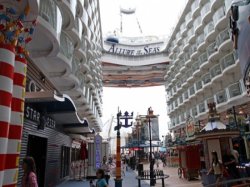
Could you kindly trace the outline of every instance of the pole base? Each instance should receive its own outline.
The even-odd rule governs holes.
[[[122,187],[122,179],[114,179],[115,181],[115,187]]]

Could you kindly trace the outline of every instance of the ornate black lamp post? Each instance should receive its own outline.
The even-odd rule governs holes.
[[[151,120],[152,118],[156,118],[157,116],[153,114],[153,111],[151,107],[149,108],[148,109],[147,116],[146,116],[148,120],[149,129],[149,133],[150,149],[150,160],[149,158],[150,162],[150,186],[154,186],[156,182],[154,178],[153,180],[154,176],[154,172],[153,170],[154,165],[153,161],[154,162],[152,158],[152,135]]]
[[[116,155],[116,174],[115,183],[115,187],[122,187],[121,169],[121,156],[120,139],[120,128],[123,127],[127,128],[132,126],[132,121],[130,125],[128,122],[129,122],[129,119],[133,119],[133,111],[130,116],[129,113],[126,111],[123,116],[121,112],[118,108],[117,119],[117,126],[115,126],[115,130],[117,130],[117,138]],[[123,119],[125,122],[124,126],[121,121],[120,123],[120,119]]]

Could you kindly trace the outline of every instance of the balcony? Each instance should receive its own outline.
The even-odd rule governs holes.
[[[214,24],[212,20],[211,22],[210,22],[204,27],[205,39],[207,43],[209,43],[215,40],[216,34],[215,30],[214,29]]]
[[[194,43],[191,47],[189,53],[190,54],[192,54],[190,56],[191,60],[196,60],[198,58],[199,52],[197,49],[196,43]]]
[[[201,55],[199,57],[200,69],[203,70],[204,70],[206,65],[208,62],[208,57],[206,52]]]
[[[61,54],[63,54],[70,63],[72,60],[74,48],[73,44],[70,38],[63,32],[61,33],[60,42],[60,50]]]
[[[218,50],[217,44],[218,43],[214,42],[210,44],[207,48],[208,59],[211,59],[215,54]]]
[[[193,117],[194,115],[194,117],[198,115],[197,108],[196,106],[191,109],[192,115]]]
[[[225,52],[231,49],[232,47],[232,45],[230,37],[229,29],[225,29],[224,31],[220,32],[220,33],[216,38],[216,45],[217,45],[220,52]]]
[[[191,97],[195,96],[195,91],[194,84],[193,86],[189,88],[189,94],[191,100]]]
[[[199,1],[194,1],[191,6],[191,10],[193,18],[197,17],[199,12]]]
[[[219,77],[217,76],[222,75],[222,72],[220,64],[217,64],[210,69],[210,74],[212,78],[212,82],[218,79]]]
[[[242,88],[240,82],[236,82],[238,83],[235,83],[229,86],[228,89],[229,93],[229,97],[232,98],[239,96],[243,93]]]
[[[223,6],[221,7],[215,12],[213,16],[213,20],[215,27],[216,30],[223,30],[227,27],[228,23],[226,20],[225,22],[226,18],[225,11],[225,7]]]
[[[217,109],[219,110],[224,107],[228,99],[227,100],[227,95],[225,90],[223,90],[221,91],[216,94],[215,95],[217,105]]]
[[[196,36],[195,38],[194,28],[192,27],[188,30],[187,34],[188,42],[191,44],[195,42]]]
[[[191,26],[192,22],[192,13],[190,12],[186,15],[185,20],[186,24],[186,28],[189,28]]]
[[[198,105],[199,111],[199,113],[203,113],[207,111],[206,110],[205,103],[203,102]]]
[[[40,2],[39,11],[39,15],[37,19],[38,21],[38,25],[37,25],[33,36],[33,40],[31,42],[27,47],[31,54],[32,58],[37,58],[49,56],[54,56],[58,54],[59,52],[60,34],[62,27],[62,18],[61,13],[55,2],[52,0],[43,0],[41,1]]]
[[[186,36],[187,31],[186,22],[183,22],[180,27],[181,36],[184,37]]]
[[[211,5],[209,0],[205,5],[202,6],[204,7],[202,7],[200,12],[202,21],[204,23],[209,22],[207,21],[211,20]]]
[[[192,64],[192,66],[193,76],[197,76],[198,75],[200,70],[199,69],[199,61],[196,61],[196,62]]]
[[[198,16],[194,21],[193,25],[195,33],[195,34],[199,34],[203,32],[203,28],[201,18],[201,16]]]
[[[225,0],[225,12],[227,15],[230,11],[232,2],[234,1],[232,0]]]
[[[204,87],[210,84],[208,83],[211,83],[211,78],[210,73],[205,74],[202,78],[202,80]]]
[[[228,67],[229,67],[236,63],[236,58],[234,54],[235,53],[231,53],[223,57],[220,61],[220,62],[222,69],[223,73],[225,71],[227,71]]]
[[[63,28],[66,30],[71,30],[74,26],[74,22],[76,14],[77,5],[77,1],[75,0],[60,0],[62,1],[57,1],[59,6],[60,6],[60,8],[62,12],[63,20]]]

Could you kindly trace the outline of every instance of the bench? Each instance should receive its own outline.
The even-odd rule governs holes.
[[[163,172],[163,170],[153,170],[153,178],[150,178],[150,171],[148,170],[143,170],[145,171],[140,171],[138,176],[136,178],[138,181],[138,187],[141,187],[141,180],[160,180],[161,178],[162,182],[162,187],[166,186],[165,185],[164,183],[164,179],[165,179],[169,177],[169,175],[165,175]]]

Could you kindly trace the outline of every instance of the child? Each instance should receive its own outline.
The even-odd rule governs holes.
[[[97,179],[98,179],[96,183],[96,187],[108,187],[108,185],[105,178],[105,173],[103,169],[98,169],[96,173]]]

